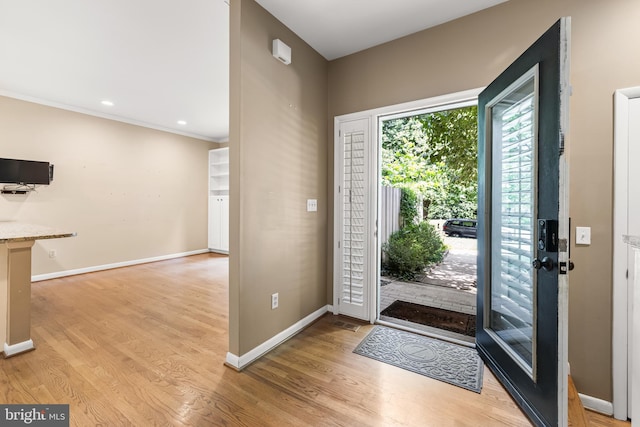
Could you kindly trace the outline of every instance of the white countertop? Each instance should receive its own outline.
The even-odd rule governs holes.
[[[640,249],[640,236],[636,236],[626,235],[622,237],[624,242],[629,244],[633,247],[637,249]]]
[[[64,231],[45,226],[11,221],[0,221],[0,243],[46,239],[62,238],[76,236],[75,232]]]

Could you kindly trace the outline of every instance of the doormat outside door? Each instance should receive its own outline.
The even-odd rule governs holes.
[[[475,348],[467,347],[387,327],[375,326],[372,330],[355,349],[354,353],[373,359],[472,391],[480,393],[482,388],[483,364]]]
[[[475,337],[476,327],[476,316],[439,308],[431,307],[399,300],[396,300],[388,307],[380,313],[381,315],[403,320],[419,324],[433,327],[473,337]]]

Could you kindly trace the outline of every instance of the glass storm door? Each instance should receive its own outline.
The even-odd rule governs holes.
[[[486,363],[536,425],[566,425],[567,342],[566,337],[567,249],[568,225],[564,145],[565,122],[568,105],[568,50],[569,18],[562,18],[479,95],[479,181],[478,243],[479,251],[478,276],[478,325],[476,338],[478,350]]]

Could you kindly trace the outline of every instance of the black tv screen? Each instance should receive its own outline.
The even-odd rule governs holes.
[[[19,162],[9,159],[0,158],[0,183],[15,183],[19,175]]]
[[[50,166],[49,162],[23,160],[0,158],[0,183],[23,184],[37,184],[46,185],[50,184],[52,168]]]

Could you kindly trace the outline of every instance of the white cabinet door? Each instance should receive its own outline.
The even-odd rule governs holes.
[[[229,196],[220,196],[219,208],[220,242],[220,248],[218,249],[228,252],[229,248]]]
[[[220,235],[218,223],[218,214],[216,213],[218,209],[218,205],[216,200],[220,198],[219,196],[210,196],[209,199],[209,249],[214,249],[220,246]]]
[[[229,246],[229,196],[211,196],[209,204],[209,248],[213,250],[228,252]]]

